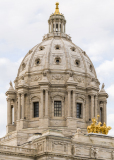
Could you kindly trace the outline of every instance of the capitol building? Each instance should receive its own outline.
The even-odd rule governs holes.
[[[10,89],[6,92],[7,100],[7,118],[6,135],[2,138],[0,138],[0,160],[97,160],[114,160],[114,137],[99,133],[88,133],[87,129],[92,123],[92,119],[98,115],[98,122],[107,124],[107,101],[108,95],[105,91],[104,84],[99,89],[100,83],[97,77],[96,72],[92,62],[85,51],[73,43],[71,37],[66,34],[66,20],[63,14],[59,10],[59,3],[56,3],[56,8],[54,13],[50,15],[48,22],[49,32],[43,36],[42,42],[33,47],[25,56],[18,70],[17,76],[14,81],[15,85],[15,88],[10,81]]]

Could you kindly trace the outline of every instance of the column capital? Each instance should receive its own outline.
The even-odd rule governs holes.
[[[70,91],[71,93],[71,89],[67,89],[68,94]]]
[[[89,95],[93,98],[95,95],[93,94]]]
[[[11,100],[12,99],[8,97],[8,98],[5,99],[10,102]]]

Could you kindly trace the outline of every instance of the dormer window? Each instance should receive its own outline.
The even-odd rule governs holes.
[[[38,58],[35,60],[35,64],[38,65],[39,65],[41,61],[40,62],[40,58]]]
[[[75,47],[71,47],[71,50],[74,51],[77,49]]]
[[[26,65],[24,64],[26,63],[22,63],[22,70],[24,70]]]
[[[80,60],[75,60],[75,63],[78,68],[80,64]]]
[[[93,68],[91,64],[90,66],[90,70],[92,73]]]
[[[60,57],[56,57],[55,60],[55,62],[57,65],[60,64],[61,60]]]
[[[56,50],[60,50],[60,46],[58,45],[56,45],[55,48]]]
[[[45,47],[41,46],[39,48],[40,51],[44,50]]]

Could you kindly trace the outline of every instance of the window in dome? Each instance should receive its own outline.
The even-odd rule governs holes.
[[[90,66],[90,70],[92,73],[93,68],[91,64]]]
[[[39,58],[37,59],[36,60],[35,62],[37,66],[38,65],[40,64],[40,59]]]
[[[60,50],[60,46],[58,45],[56,45],[55,48],[56,50]]]
[[[58,32],[58,24],[56,24],[56,32]]]
[[[86,56],[86,52],[85,51],[81,52]]]
[[[22,70],[24,70],[26,65],[24,64],[26,63],[22,63]]]
[[[77,67],[80,65],[80,60],[75,60],[75,63]]]
[[[76,117],[79,118],[81,118],[82,106],[81,108],[82,104],[81,103],[77,103],[77,108],[76,113],[77,113]]]
[[[75,47],[71,47],[72,52],[73,51],[76,51],[76,48]]]
[[[54,117],[61,117],[62,115],[62,108],[61,101],[54,101]]]
[[[39,48],[40,51],[44,50],[45,47],[41,46]]]
[[[39,102],[35,102],[33,103],[34,107],[34,117],[39,117]]]
[[[55,59],[55,63],[58,64],[62,63],[61,62],[61,61],[60,57],[56,57]]]

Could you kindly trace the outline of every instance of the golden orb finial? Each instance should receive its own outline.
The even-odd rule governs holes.
[[[99,133],[106,134],[107,135],[109,131],[110,129],[111,131],[111,127],[109,126],[107,127],[104,121],[104,124],[101,126],[102,123],[97,121],[100,116],[98,115],[97,114],[97,119],[93,118],[92,119],[92,124],[89,126],[87,128],[88,133]]]
[[[55,13],[53,14],[57,14],[61,15],[59,11],[59,7],[57,6],[59,6],[59,2],[56,2],[55,6],[56,4]]]

